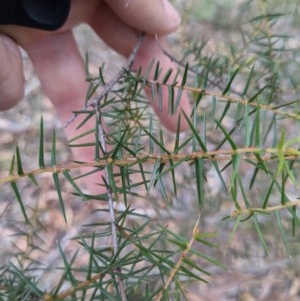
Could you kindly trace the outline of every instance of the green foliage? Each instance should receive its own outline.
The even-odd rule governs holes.
[[[213,200],[207,188],[210,181],[207,170],[213,171],[220,186],[219,196],[231,201],[234,209],[222,219],[233,224],[228,235],[230,243],[237,231],[242,231],[246,224],[254,230],[266,254],[271,255],[268,228],[280,237],[287,257],[298,255],[300,250],[296,237],[299,231],[298,196],[291,196],[299,187],[299,93],[300,77],[294,68],[299,66],[300,50],[290,45],[296,42],[294,32],[299,10],[299,2],[290,0],[285,2],[259,1],[247,1],[234,9],[241,12],[239,43],[224,39],[214,55],[207,51],[208,40],[200,42],[194,37],[193,42],[187,43],[182,60],[174,60],[184,68],[182,82],[167,84],[173,70],[166,70],[159,83],[160,63],[153,63],[154,78],[132,73],[129,68],[121,71],[119,79],[103,97],[92,106],[88,106],[98,88],[106,88],[104,67],[99,68],[99,76],[90,75],[87,57],[86,69],[89,86],[85,110],[76,112],[76,116],[83,116],[83,123],[93,117],[96,127],[73,138],[69,146],[85,148],[86,144],[76,144],[77,139],[94,132],[95,161],[90,163],[78,162],[62,165],[57,164],[56,135],[53,131],[51,143],[51,161],[47,163],[45,152],[43,118],[40,123],[40,140],[36,170],[25,170],[22,161],[22,151],[18,146],[12,160],[8,176],[0,179],[0,184],[10,183],[27,225],[16,233],[27,238],[29,246],[25,253],[16,254],[16,259],[0,267],[0,300],[127,300],[149,300],[187,300],[185,286],[194,281],[207,282],[211,266],[224,268],[223,264],[209,254],[220,247],[215,241],[216,233],[202,233],[199,226],[203,213]],[[39,230],[44,227],[37,221],[37,213],[26,205],[18,184],[28,178],[34,186],[39,182],[38,175],[51,172],[62,216],[67,224],[67,207],[61,185],[62,177],[71,185],[75,197],[97,204],[97,212],[106,218],[86,225],[87,230],[78,233],[73,239],[78,247],[70,256],[59,243],[58,247],[61,257],[61,274],[54,287],[43,289],[34,271],[42,271],[41,264],[30,258],[39,245]],[[182,90],[190,91],[194,109],[191,117],[183,113],[178,122],[178,128],[171,141],[167,133],[159,128],[157,121],[150,111],[142,91],[145,86],[151,89],[153,95],[158,95],[161,104],[162,87],[167,87],[169,94],[169,113],[177,111]],[[171,228],[156,210],[154,218],[137,210],[141,201],[146,199],[150,208],[172,208],[174,202],[186,202],[185,198],[193,200],[186,207],[193,206],[184,218],[194,225],[188,232],[179,233]],[[81,190],[78,179],[73,172],[85,165],[104,171],[102,194],[92,196]],[[181,120],[187,120],[190,130],[184,134],[179,134]],[[192,19],[204,18],[199,4]],[[216,12],[211,4],[206,4],[212,9],[205,18],[209,20]],[[289,24],[290,32],[284,31],[283,24]],[[188,216],[189,212],[198,213],[193,216]],[[87,258],[82,264],[80,257]],[[122,210],[117,206],[122,203]]]

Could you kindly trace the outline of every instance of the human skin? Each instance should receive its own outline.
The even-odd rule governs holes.
[[[44,91],[54,105],[63,124],[67,122],[72,115],[72,111],[82,109],[88,85],[85,80],[85,66],[72,34],[72,28],[78,24],[83,23],[89,24],[102,40],[115,50],[127,58],[136,44],[138,33],[143,32],[147,34],[138,52],[133,65],[134,70],[140,68],[145,71],[154,59],[160,62],[162,69],[166,71],[170,68],[177,69],[176,65],[163,54],[157,42],[164,48],[168,49],[165,39],[166,35],[176,30],[180,22],[180,17],[167,1],[161,0],[108,0],[104,1],[98,0],[72,0],[70,15],[64,26],[59,30],[51,32],[11,25],[0,25],[0,56],[1,60],[0,81],[0,110],[5,110],[11,108],[24,96],[24,81],[22,60],[18,45],[22,47],[28,54],[32,61]],[[163,88],[163,105],[161,111],[158,106],[158,101],[154,102],[150,100],[154,110],[165,127],[172,131],[176,130],[180,109],[189,114],[191,110],[188,101],[187,95],[183,93],[179,110],[172,116],[168,114],[168,93],[167,88]],[[94,157],[94,150],[91,146],[83,151],[77,148],[72,151],[76,161],[91,161]],[[81,121],[80,117],[66,128],[66,135],[68,139],[78,135],[76,128]],[[95,127],[92,120],[83,125],[82,131]],[[188,126],[185,120],[181,121],[181,130],[186,130]],[[80,142],[91,141],[92,137],[84,137]],[[95,192],[95,186],[88,185],[91,192]],[[151,100],[150,92],[146,91]]]

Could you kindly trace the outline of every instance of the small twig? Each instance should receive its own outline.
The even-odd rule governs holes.
[[[198,158],[201,158],[205,160],[211,160],[216,162],[221,161],[228,161],[232,160],[232,156],[236,154],[240,154],[242,160],[257,160],[257,154],[259,158],[265,162],[279,159],[279,154],[287,161],[299,160],[300,156],[300,150],[293,148],[289,148],[282,151],[278,150],[278,148],[267,148],[267,149],[252,147],[247,147],[234,150],[231,149],[227,150],[218,150],[203,152],[204,151],[199,151],[191,153],[165,154],[154,154],[144,155],[126,156],[121,159],[115,159],[113,160],[110,158],[106,160],[86,162],[87,163],[73,163],[61,165],[48,166],[42,169],[32,169],[27,171],[20,175],[18,174],[13,174],[0,178],[0,185],[6,183],[10,183],[29,176],[35,176],[39,174],[50,173],[60,173],[68,169],[68,171],[86,167],[102,167],[108,164],[112,164],[116,166],[122,166],[131,165],[135,163],[138,164],[142,162],[154,164],[158,160],[162,163],[166,163],[171,160],[175,162],[185,161],[190,162]]]
[[[110,215],[111,221],[111,225],[113,244],[114,254],[118,253],[118,248],[117,231],[115,223],[116,219],[114,210],[112,193],[111,188],[109,174],[108,168],[108,164],[107,164],[104,169],[104,182],[106,186],[108,201]],[[101,113],[99,108],[100,107],[96,108],[96,114],[98,122],[98,133],[99,133],[97,138],[99,141],[101,145],[101,147],[104,153],[108,152],[107,151],[106,143],[105,139],[105,135],[102,124],[101,117]]]
[[[263,104],[255,102],[253,102],[251,98],[245,99],[247,98],[238,98],[229,94],[222,94],[221,92],[217,92],[204,89],[185,85],[184,87],[179,84],[172,84],[172,85],[164,83],[158,83],[162,86],[175,88],[192,92],[201,94],[204,96],[212,96],[216,98],[218,102],[226,102],[235,103],[243,105],[247,105],[254,108],[258,108],[262,110],[269,111],[275,114],[294,119],[295,120],[300,120],[300,115],[296,112],[297,113],[291,112],[287,112],[281,109],[277,106],[267,104]],[[157,81],[147,79],[146,83],[149,85],[152,84],[158,84]]]
[[[238,209],[233,211],[230,216],[232,217],[236,217],[242,215],[252,215],[255,213],[267,213],[275,211],[279,211],[284,209],[288,209],[300,205],[300,200],[298,199],[295,200],[286,202],[285,204],[279,205],[271,206],[264,208],[258,208],[260,207],[254,208]]]
[[[105,136],[102,124],[101,117],[100,102],[113,88],[121,79],[126,71],[127,70],[131,70],[133,64],[144,38],[144,33],[140,34],[140,35],[136,44],[128,58],[125,65],[122,68],[113,78],[113,79],[106,84],[102,86],[103,90],[83,107],[80,111],[86,111],[89,107],[93,107],[95,109],[97,121],[98,131],[98,138],[103,154],[106,155],[107,151]],[[119,249],[117,232],[115,211],[114,210],[113,197],[111,189],[108,165],[106,165],[104,169],[104,179],[103,179],[107,189],[108,204],[110,216],[113,246],[113,254],[116,255]],[[117,281],[118,287],[118,291],[120,295],[122,301],[127,301],[127,299],[124,284],[120,276],[119,277],[120,269],[118,268],[115,269],[116,274],[115,276]],[[66,123],[65,127],[67,127],[75,120],[79,113],[74,113],[72,117]],[[67,295],[71,294],[79,288],[77,287],[64,292],[66,293],[63,294]],[[88,286],[90,282],[89,281],[82,284],[84,286]],[[53,300],[49,299],[49,295],[46,295],[44,300]]]
[[[119,249],[117,232],[116,219],[114,208],[113,196],[112,193],[108,165],[106,165],[104,169],[104,182],[106,186],[106,192],[108,199],[108,204],[111,224],[112,238],[114,254],[115,255],[117,254]],[[107,150],[104,130],[103,129],[101,117],[101,111],[98,105],[95,109],[97,120],[98,131],[98,135],[97,139],[100,141],[102,151],[106,154]],[[124,284],[120,276],[118,275],[120,271],[116,268],[116,275],[115,275],[118,285],[119,292],[121,296],[121,301],[126,301],[127,299]]]
[[[93,284],[100,280],[104,278],[105,274],[101,273],[99,273],[88,280],[77,283],[75,287],[68,289],[65,291],[55,296],[50,294],[46,292],[45,293],[43,297],[43,301],[48,301],[63,300],[75,294],[76,292],[77,291],[88,288],[89,287]]]
[[[164,286],[160,292],[155,299],[155,301],[160,301],[162,298],[164,293],[167,289],[171,283],[174,278],[175,278],[176,274],[182,265],[184,260],[187,256],[190,251],[195,240],[197,235],[199,234],[199,228],[200,218],[200,214],[193,229],[192,237],[188,243],[187,242],[186,247],[181,254],[176,264],[172,270],[171,271],[168,278],[165,283]]]
[[[97,139],[99,140],[101,148],[104,154],[107,154],[107,150],[104,130],[102,125],[100,105],[101,100],[105,97],[120,80],[124,75],[125,70],[131,69],[140,47],[144,38],[144,34],[141,34],[136,44],[127,60],[125,66],[115,75],[113,79],[104,86],[104,88],[100,94],[87,103],[83,110],[85,110],[89,107],[95,108],[98,130],[98,135]],[[104,169],[104,181],[107,190],[108,204],[110,216],[112,236],[114,255],[118,253],[119,249],[116,222],[116,217],[115,215],[113,197],[111,187],[108,165],[106,165]],[[116,278],[120,295],[122,301],[126,301],[127,299],[124,284],[120,276],[118,275],[120,271],[116,268]],[[76,118],[76,114],[74,114],[73,118],[68,122],[66,126]]]
[[[80,111],[86,111],[89,107],[93,107],[94,108],[98,106],[103,98],[107,95],[120,80],[124,75],[126,69],[127,70],[131,70],[133,64],[139,50],[144,39],[145,34],[144,33],[140,34],[140,35],[136,44],[128,58],[125,64],[113,78],[113,79],[103,86],[103,90],[96,96],[90,101],[85,104]],[[65,128],[69,126],[77,117],[80,113],[74,113],[72,117],[69,119],[65,125]]]
[[[163,54],[168,57],[171,61],[172,62],[176,63],[179,66],[183,68],[187,67],[185,66],[187,65],[183,63],[183,59],[179,60],[174,57],[174,56],[162,47],[158,41],[158,39],[156,39],[156,41]],[[208,77],[208,81],[212,86],[217,87],[217,88],[222,90],[224,87],[224,82],[221,80],[215,81],[209,78]],[[197,73],[197,69],[194,67],[189,67],[189,71],[195,74]],[[231,87],[231,92],[233,92],[235,94],[240,96],[242,94],[239,92]]]

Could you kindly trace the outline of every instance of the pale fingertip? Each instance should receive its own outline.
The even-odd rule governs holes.
[[[162,1],[166,15],[167,15],[168,19],[172,25],[175,29],[179,26],[181,22],[181,18],[179,14],[172,4],[167,0],[162,0]]]
[[[171,33],[175,31],[181,22],[181,18],[179,14],[173,6],[166,0],[128,0],[124,1],[116,0],[105,0],[105,2],[116,15],[127,25],[140,32],[145,32],[146,34],[153,35],[157,34],[162,35],[166,35]],[[102,9],[104,6],[102,4]]]

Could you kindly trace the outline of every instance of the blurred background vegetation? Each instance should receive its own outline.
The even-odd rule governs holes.
[[[178,31],[170,36],[172,55],[184,66],[189,61],[188,86],[200,87],[208,91],[199,102],[195,119],[200,136],[204,139],[208,150],[231,149],[230,144],[216,127],[216,116],[239,148],[256,145],[264,149],[278,146],[284,132],[286,141],[299,137],[299,125],[297,117],[279,116],[267,109],[260,114],[241,104],[228,106],[228,102],[214,97],[214,93],[221,96],[227,86],[230,97],[241,100],[254,98],[253,102],[286,112],[299,113],[300,100],[300,3],[296,0],[279,1],[247,0],[213,0],[209,1],[189,0],[174,0],[173,2],[182,14],[182,23]],[[224,269],[200,259],[196,262],[210,274],[204,278],[210,283],[195,281],[187,284],[186,300],[238,300],[243,301],[262,300],[298,300],[300,295],[299,256],[300,252],[299,231],[288,211],[283,211],[280,220],[276,214],[263,214],[239,224],[235,218],[226,219],[236,208],[232,198],[225,189],[213,164],[208,160],[204,163],[205,177],[205,204],[199,209],[195,171],[187,167],[180,168],[177,197],[173,195],[171,178],[167,178],[165,186],[171,205],[164,201],[161,192],[153,191],[146,202],[138,198],[131,203],[138,212],[154,217],[182,237],[190,237],[200,212],[200,233],[215,233],[211,240],[217,247],[202,244],[200,251],[211,256],[224,265]],[[70,186],[65,180],[61,183],[69,225],[66,226],[57,201],[57,196],[51,175],[43,174],[39,179],[40,186],[36,187],[23,180],[20,189],[24,201],[32,217],[32,227],[25,225],[21,212],[9,185],[1,185],[0,192],[0,236],[2,243],[0,258],[0,278],[6,276],[8,261],[30,270],[32,275],[37,277],[40,287],[50,291],[60,274],[56,268],[63,262],[55,244],[59,240],[66,255],[71,255],[78,245],[70,238],[76,235],[79,225],[93,223],[100,215],[79,199],[70,195]],[[37,155],[40,117],[42,111],[44,121],[46,156],[51,157],[51,136],[53,127],[61,128],[51,104],[43,94],[28,58],[23,54],[27,83],[26,99],[17,107],[0,115],[1,146],[0,177],[7,175],[16,144],[21,149],[24,169],[29,170],[37,167],[34,159]],[[80,26],[74,31],[83,55],[88,49],[92,69],[95,73],[102,62],[106,61],[106,76],[111,77],[125,61],[106,46],[85,26]],[[256,165],[250,169],[248,162],[241,162],[238,168],[238,174],[245,188],[255,184],[245,192],[253,207],[261,207],[272,182],[268,174],[258,172],[254,177]],[[289,179],[280,183],[290,200],[297,200],[299,196],[299,163],[295,159],[293,170],[295,181]],[[57,162],[67,162],[69,153],[62,131],[58,131]],[[226,161],[219,166],[224,180],[229,187],[233,171]],[[283,192],[271,190],[270,205],[279,205]],[[172,145],[176,136],[164,131],[164,143]],[[268,170],[276,174],[279,162],[275,160],[268,165]],[[3,300],[31,300],[21,295],[11,299],[3,293]],[[190,92],[191,103],[197,102],[199,93]],[[141,300],[138,290],[130,300]],[[0,279],[0,297],[6,286]],[[243,191],[239,187],[237,199],[244,198]],[[299,149],[299,141],[295,141],[294,147]],[[41,262],[46,270],[37,268]],[[82,264],[88,259],[82,255]],[[107,219],[101,212],[100,218]],[[183,139],[191,134],[183,134]],[[20,283],[20,293],[23,288]]]

